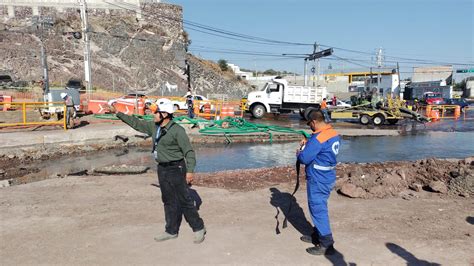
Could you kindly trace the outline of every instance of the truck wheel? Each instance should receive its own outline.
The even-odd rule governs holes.
[[[371,122],[371,118],[370,116],[366,114],[362,114],[359,119],[359,122],[363,125],[367,125]]]
[[[302,119],[305,119],[304,113],[305,115],[305,109],[299,109],[299,113]]]
[[[383,125],[385,121],[385,117],[381,114],[377,114],[373,117],[373,121],[374,125],[378,126]]]
[[[398,121],[398,119],[389,119],[387,120],[390,125],[395,125]]]
[[[307,108],[306,108],[304,112],[304,117],[302,117],[306,120],[308,120],[309,116],[309,114],[313,111],[319,110],[313,107],[309,107]]]
[[[260,104],[258,104],[253,107],[251,112],[253,117],[258,119],[262,118],[265,114],[266,111],[264,106]]]

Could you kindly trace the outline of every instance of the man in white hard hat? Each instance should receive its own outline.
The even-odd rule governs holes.
[[[63,91],[60,95],[63,100],[64,100],[66,107],[66,124],[68,129],[74,128],[75,123],[76,111],[75,109],[73,100],[71,96],[64,92]]]
[[[189,89],[186,95],[186,102],[188,113],[188,117],[192,119],[193,117],[194,119],[194,99],[190,90]]]
[[[166,226],[164,232],[154,239],[159,242],[171,239],[177,238],[182,214],[195,233],[194,243],[198,244],[204,241],[206,230],[203,222],[190,195],[188,184],[191,184],[193,180],[193,174],[196,163],[195,154],[184,128],[172,121],[174,109],[173,103],[167,99],[161,99],[157,101],[158,108],[154,116],[154,120],[150,121],[142,120],[136,117],[127,115],[120,112],[116,116],[136,130],[152,136],[153,144],[152,152],[157,163],[158,178],[164,206]]]

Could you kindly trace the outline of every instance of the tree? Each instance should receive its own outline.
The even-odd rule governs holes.
[[[226,60],[222,59],[219,59],[218,62],[218,64],[221,70],[224,71],[224,72],[229,70],[229,68]]]
[[[458,91],[462,91],[465,90],[466,86],[466,79],[463,79],[461,82],[457,83],[454,84],[454,90]]]
[[[277,75],[278,73],[278,72],[272,69],[267,69],[269,70],[265,70],[263,73],[263,74],[268,75]]]

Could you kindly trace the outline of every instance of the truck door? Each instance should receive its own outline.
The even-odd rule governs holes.
[[[267,88],[268,102],[271,105],[281,105],[282,103],[282,99],[283,85],[281,84],[268,84]]]

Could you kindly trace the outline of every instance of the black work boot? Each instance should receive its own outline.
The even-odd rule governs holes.
[[[319,237],[318,238],[317,234],[314,233],[310,235],[304,235],[300,237],[300,240],[306,243],[311,243],[315,245],[315,246],[320,244]]]
[[[306,250],[309,254],[314,255],[331,255],[334,251],[334,249],[332,245],[328,247],[327,248],[320,245],[316,245],[313,247],[307,248]]]

